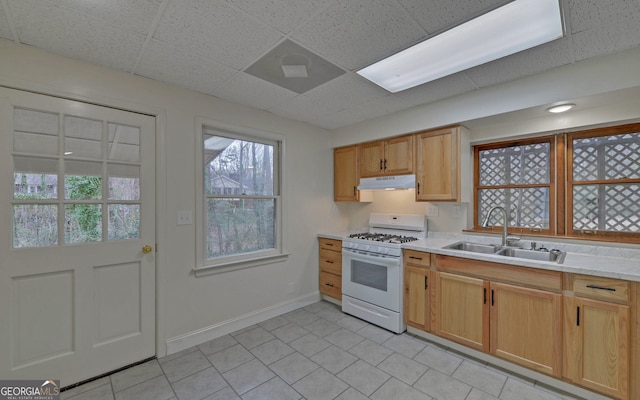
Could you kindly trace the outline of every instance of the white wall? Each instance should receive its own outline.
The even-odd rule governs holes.
[[[268,113],[233,104],[205,95],[181,89],[144,78],[46,53],[36,49],[0,39],[0,85],[58,95],[105,105],[160,114],[160,132],[165,131],[166,143],[159,136],[160,144],[165,150],[166,179],[159,183],[159,204],[163,206],[159,229],[159,274],[164,286],[160,293],[159,316],[161,336],[170,339],[208,328],[260,310],[317,294],[318,259],[316,234],[320,230],[328,230],[344,222],[332,207],[332,151],[329,145],[329,132],[309,125],[284,119]],[[286,248],[291,254],[288,261],[226,273],[195,278],[191,270],[195,267],[195,226],[176,226],[176,210],[195,210],[195,185],[193,161],[196,149],[196,116],[231,124],[276,133],[285,136],[286,148],[285,193]],[[294,284],[295,294],[287,294],[290,281]]]

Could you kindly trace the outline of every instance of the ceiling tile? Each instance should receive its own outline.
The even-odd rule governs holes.
[[[480,87],[485,87],[505,82],[530,75],[536,74],[552,68],[568,64],[573,62],[569,40],[564,38],[537,47],[472,68],[466,72],[473,81]]]
[[[399,98],[412,106],[424,104],[433,102],[458,95],[476,89],[476,87],[465,73],[461,72],[403,91],[394,94],[394,96]]]
[[[328,129],[334,129],[340,127],[349,125],[369,119],[381,116],[390,113],[402,110],[411,106],[393,95],[388,95],[350,108],[339,112],[326,115],[310,121],[313,124]]]
[[[335,0],[308,0],[304,1],[296,0],[227,0],[228,3],[249,14],[284,33],[288,33],[308,20],[313,15],[330,5],[335,3]]]
[[[354,73],[348,73],[324,84],[305,93],[305,97],[315,101],[319,107],[328,113],[340,111],[357,105],[363,103],[387,96],[389,92],[371,83],[358,75]]]
[[[318,118],[329,113],[329,111],[325,109],[318,104],[317,100],[308,98],[304,95],[300,95],[275,106],[267,111],[277,115],[295,120],[308,122]]]
[[[10,0],[9,4],[16,26],[19,39],[23,43],[46,50],[51,52],[121,70],[130,71],[133,66],[142,47],[145,39],[142,35],[115,28],[96,19],[86,17],[62,8],[51,2],[43,2],[39,0]]]
[[[455,0],[443,1],[431,0],[427,1],[423,0],[398,0],[430,35],[448,29],[474,18],[508,2],[507,0]]]
[[[275,45],[282,37],[281,33],[260,23],[256,19],[229,6],[222,0],[212,1],[190,0],[169,3],[154,34],[154,38],[178,47],[185,47],[205,58],[214,60],[238,70],[245,68]]]
[[[4,38],[6,39],[13,40],[14,38],[10,28],[9,21],[4,11],[4,8],[0,6],[0,38]]]
[[[201,58],[185,49],[177,48],[151,39],[135,72],[136,74],[187,88],[192,90],[210,94],[218,87],[239,72],[220,64]]]
[[[76,0],[55,0],[58,5],[71,11],[75,12],[101,20],[108,24],[131,31],[143,34],[148,34],[153,20],[161,5],[164,0],[120,0],[98,1]]]
[[[575,33],[597,27],[601,24],[615,23],[615,20],[622,19],[631,15],[636,15],[640,13],[640,2],[627,0],[610,0],[606,1],[598,0],[569,0],[569,9],[567,13],[570,17],[572,33]]]
[[[590,29],[573,34],[573,45],[576,61],[580,61],[589,58],[624,50],[635,47],[640,46],[640,12],[626,16],[617,18],[615,20],[603,21]]]
[[[212,93],[216,96],[262,110],[268,109],[287,100],[297,96],[297,94],[291,91],[250,75],[244,73],[240,73]]]
[[[328,8],[317,15],[306,25],[293,32],[291,37],[318,54],[337,64],[352,70],[368,65],[382,58],[395,53],[415,43],[425,36],[425,32],[396,1],[378,0],[341,0],[334,5]]]

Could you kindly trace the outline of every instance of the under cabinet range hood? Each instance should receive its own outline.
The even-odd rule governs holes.
[[[412,174],[413,175],[408,175],[386,176],[370,178],[361,178],[357,190],[385,190],[408,189],[413,189],[416,185],[416,176]]]

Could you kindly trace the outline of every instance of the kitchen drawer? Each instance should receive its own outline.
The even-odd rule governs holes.
[[[342,270],[342,254],[337,252],[321,249],[320,252],[319,263],[320,261],[320,270],[341,276]]]
[[[342,241],[341,240],[329,239],[325,238],[321,238],[319,239],[320,249],[333,250],[331,251],[341,252],[342,245]]]
[[[630,298],[630,282],[622,280],[601,277],[573,274],[569,279],[569,290],[574,292],[577,295],[583,295],[587,297],[605,300],[614,301],[629,302]]]
[[[333,274],[321,271],[319,281],[320,279],[320,287],[319,289],[320,293],[334,298],[340,300],[341,300],[341,277]]]
[[[431,254],[429,253],[405,249],[403,252],[404,262],[409,264],[422,266],[427,267],[431,266],[430,258],[431,260]]]

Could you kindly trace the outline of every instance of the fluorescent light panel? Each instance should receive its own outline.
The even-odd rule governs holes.
[[[397,92],[441,78],[548,42],[562,37],[564,33],[559,0],[516,0],[508,4],[451,29],[360,70],[357,73],[391,92]]]

